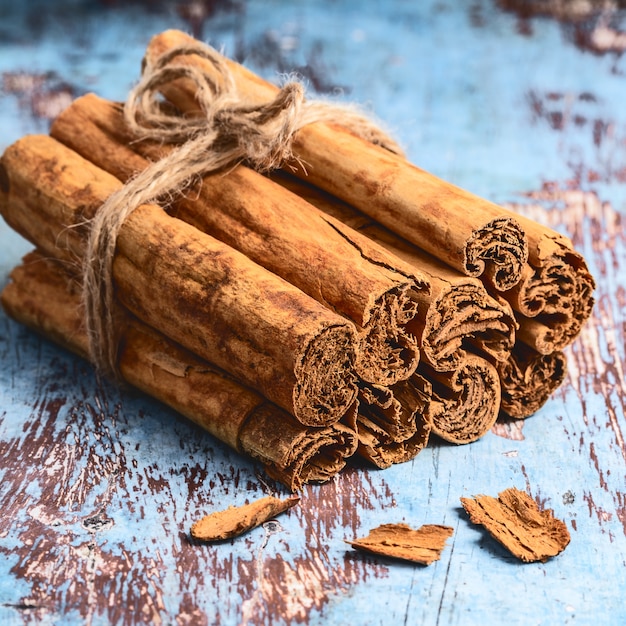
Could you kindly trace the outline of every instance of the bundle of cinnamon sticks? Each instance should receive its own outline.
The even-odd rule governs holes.
[[[593,280],[582,258],[564,237],[428,174],[408,162],[373,126],[311,104],[284,117],[289,125],[297,118],[286,153],[270,171],[256,171],[252,152],[276,149],[255,132],[294,101],[293,91],[276,88],[182,32],[169,30],[152,38],[143,61],[146,90],[133,97],[148,105],[131,120],[128,107],[90,94],[77,99],[55,120],[49,135],[27,136],[8,147],[0,161],[0,212],[8,224],[37,247],[13,272],[1,298],[7,314],[103,367],[100,354],[109,354],[112,373],[168,404],[241,453],[261,461],[269,474],[295,491],[307,482],[322,482],[336,475],[355,453],[381,468],[412,459],[426,446],[432,433],[452,443],[469,443],[486,434],[500,414],[522,419],[539,409],[565,377],[564,349],[577,335],[593,307]],[[102,249],[94,238],[94,224],[112,200],[132,190],[137,199]],[[218,167],[204,171],[195,147],[199,134],[216,154]],[[93,285],[87,278],[101,262],[111,277]],[[180,167],[189,168],[184,186],[162,187],[164,178],[180,179]],[[202,104],[207,94],[222,106],[217,113]],[[246,130],[233,136],[234,120]],[[221,161],[221,151],[236,157]]]

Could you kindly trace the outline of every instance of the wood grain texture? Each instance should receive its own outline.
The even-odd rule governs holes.
[[[189,422],[145,396],[98,380],[88,365],[0,315],[0,622],[10,624],[440,624],[624,624],[626,577],[626,233],[626,113],[625,10],[571,16],[557,0],[535,3],[482,0],[406,2],[216,3],[202,17],[186,11],[184,2],[139,3],[29,4],[0,0],[0,150],[27,132],[47,132],[50,118],[74,97],[88,90],[120,100],[137,77],[148,37],[165,28],[183,28],[221,47],[272,80],[281,72],[299,70],[314,93],[325,95],[342,90],[342,98],[366,104],[396,133],[413,163],[494,202],[505,204],[571,238],[597,280],[597,304],[579,339],[567,350],[568,370],[564,383],[540,411],[524,421],[501,421],[480,441],[461,447],[432,442],[412,461],[380,471],[353,466],[328,485],[303,489],[299,506],[239,539],[215,545],[196,544],[187,536],[191,523],[204,513],[268,495],[288,495],[263,477],[260,466],[237,455]],[[497,493],[511,486],[524,490],[566,523],[572,539],[565,552],[545,563],[521,564],[469,522],[458,498]],[[441,524],[455,528],[440,559],[427,568],[354,553],[344,542],[384,523]],[[0,285],[30,247],[0,222]]]

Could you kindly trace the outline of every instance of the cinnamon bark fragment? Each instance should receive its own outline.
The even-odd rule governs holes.
[[[435,561],[439,560],[447,540],[453,533],[453,528],[447,526],[430,524],[424,525],[417,529],[412,529],[409,525],[402,523],[390,523],[379,526],[371,530],[366,537],[346,542],[355,548],[370,553],[418,563],[424,565],[429,565]]]
[[[357,451],[357,439],[354,429],[339,423],[323,428],[305,427],[283,410],[210,363],[202,360],[132,317],[128,317],[121,339],[120,371],[125,381],[177,411],[238,452],[261,462],[267,474],[279,481],[293,491],[299,490],[303,484],[325,482],[344,468],[347,459]],[[78,284],[60,263],[33,251],[11,272],[10,281],[0,295],[2,306],[12,318],[84,358],[89,358]]]
[[[355,366],[357,376],[369,382],[388,385],[406,379],[414,372],[419,360],[419,350],[416,339],[404,328],[416,314],[418,292],[429,289],[427,281],[416,268],[404,263],[370,240],[337,224],[305,200],[242,164],[228,170],[206,176],[192,189],[172,200],[171,214],[235,248],[257,263],[283,278],[323,304],[350,319],[359,330]],[[89,94],[74,101],[55,121],[51,129],[51,135],[93,163],[125,182],[138,172],[170,153],[174,148],[159,142],[144,140],[138,141],[126,124],[121,106]]]
[[[282,500],[273,496],[268,496],[238,507],[232,506],[225,510],[213,512],[193,524],[190,531],[193,538],[205,542],[221,541],[234,538],[241,535],[288,510],[300,502],[300,497],[292,497]]]
[[[501,405],[501,388],[499,376],[495,368],[486,360],[476,356],[468,356],[460,367],[452,372],[438,372],[423,364],[420,368],[420,373],[433,383],[433,399],[430,405],[430,410],[433,422],[432,432],[448,442],[458,444],[466,444],[477,440],[486,434],[496,422]]]
[[[357,391],[354,370],[356,330],[353,324],[225,244],[168,215],[156,205],[143,205],[130,215],[119,232],[113,266],[113,274],[118,301],[148,325],[261,392],[306,425],[322,426],[337,422],[355,401]],[[78,267],[84,261],[87,222],[110,194],[121,187],[121,182],[48,136],[24,136],[6,150],[0,161],[8,186],[0,192],[0,212],[13,228],[50,255]]]
[[[292,148],[295,159],[292,168],[295,175],[305,179],[349,203],[464,274],[477,277],[481,276],[498,290],[509,290],[519,281],[528,253],[526,237],[515,218],[502,208],[440,179],[415,166],[402,157],[361,138],[337,125],[318,122],[304,126],[296,134]],[[241,97],[251,104],[267,103],[273,99],[279,89],[232,61],[224,58],[224,62],[231,71]],[[148,46],[144,60],[144,67],[153,65],[159,56],[182,46],[192,46],[197,41],[181,31],[170,30],[154,36]],[[196,85],[187,78],[163,86],[162,91],[169,100],[184,113],[197,112]],[[199,55],[179,55],[174,63],[198,68],[217,83],[222,81],[214,65]]]
[[[509,488],[499,494],[497,499],[489,496],[476,496],[472,498],[461,498],[462,504],[469,516],[472,523],[482,525],[492,537],[519,559],[525,562],[546,561],[562,552],[570,542],[570,535],[565,523],[554,517],[553,511],[549,509],[542,510],[529,494],[514,488]]]
[[[547,401],[552,394],[562,383],[565,377],[567,369],[567,360],[565,354],[561,351],[556,351],[549,354],[541,354],[520,342],[514,349],[508,360],[494,364],[501,379],[502,391],[501,409],[504,414],[516,419],[524,419],[539,410]]]

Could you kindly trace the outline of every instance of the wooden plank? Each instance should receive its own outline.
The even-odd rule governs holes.
[[[626,210],[626,90],[624,58],[625,9],[602,21],[595,13],[577,20],[558,9],[568,3],[534,3],[548,10],[541,16],[506,2],[353,2],[285,3],[251,0],[194,20],[164,2],[162,10],[149,11],[146,4],[41,5],[0,4],[0,151],[24,133],[46,131],[50,117],[75,95],[91,89],[108,98],[122,98],[136,78],[143,49],[151,34],[170,27],[191,28],[268,77],[299,67],[312,89],[324,94],[342,88],[346,99],[368,104],[398,135],[413,162],[478,194],[508,204],[572,237],[598,279],[597,305],[579,340],[568,350],[569,370],[565,383],[543,409],[523,423],[501,424],[482,440],[464,447],[433,443],[413,461],[381,472],[353,466],[328,485],[305,487],[300,506],[241,538],[218,545],[198,545],[189,539],[190,524],[208,511],[284,490],[265,479],[259,468],[151,399],[96,379],[91,367],[0,315],[0,623],[184,624],[391,623],[430,624],[535,623],[622,624],[626,618],[626,398],[626,245],[623,221]],[[494,495],[511,485],[526,490],[567,523],[573,540],[561,555],[545,563],[520,564],[467,519],[458,498],[478,494]],[[355,553],[345,542],[387,522],[448,524],[456,530],[440,560],[426,568]],[[0,223],[0,288],[29,246]]]

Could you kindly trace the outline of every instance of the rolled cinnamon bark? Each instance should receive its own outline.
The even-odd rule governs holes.
[[[525,235],[515,218],[501,207],[446,182],[413,165],[402,157],[359,137],[337,124],[316,122],[304,126],[296,134],[293,145],[294,173],[360,209],[374,219],[464,274],[482,278],[502,291],[511,289],[519,280],[529,252]],[[244,103],[254,106],[272,101],[278,89],[230,59],[221,58],[231,72],[240,97]],[[148,46],[144,60],[144,68],[156,66],[160,56],[179,48],[197,46],[199,42],[181,31],[169,30],[153,37]],[[162,86],[162,94],[184,113],[198,112],[197,85],[189,79],[180,79]],[[200,54],[187,54],[176,57],[172,64],[195,67],[217,84],[224,82],[215,65]]]
[[[479,280],[464,277],[403,240],[361,212],[312,186],[283,173],[275,173],[272,178],[338,219],[381,244],[408,263],[413,264],[428,278],[431,285],[430,294],[420,300],[416,317],[408,327],[419,340],[423,360],[437,371],[454,371],[460,367],[468,352],[486,356],[495,367],[501,379],[502,391],[502,411],[512,417],[521,418],[529,416],[543,405],[564,379],[566,364],[565,355],[557,349],[563,338],[561,331],[570,320],[572,324],[582,322],[584,316],[566,315],[562,309],[575,310],[578,305],[573,302],[576,280],[586,286],[591,277],[581,269],[577,279],[571,269],[578,267],[574,261],[581,256],[569,250],[569,270],[564,262],[557,267],[555,262],[547,264],[554,270],[542,275],[534,272],[529,264],[525,271],[525,286],[536,293],[535,299],[540,302],[543,293],[546,301],[540,309],[548,314],[528,317],[518,311],[516,321],[510,303],[517,303],[511,292],[491,297]],[[571,289],[566,293],[566,276],[571,276]],[[556,291],[570,304],[553,297]],[[525,311],[529,315],[535,315],[540,311]],[[521,286],[511,291],[521,293]],[[582,296],[580,303],[589,301]]]
[[[517,325],[511,306],[503,297],[492,297],[479,279],[464,276],[417,247],[411,244],[363,213],[320,189],[284,174],[278,173],[271,176],[275,181],[301,196],[325,213],[375,242],[427,278],[431,288],[418,294],[417,315],[407,325],[407,330],[415,336],[421,349],[421,356],[437,371],[453,371],[464,361],[468,351],[481,354],[499,361],[506,361],[515,342]]]
[[[356,449],[356,434],[342,423],[320,428],[304,427],[286,412],[216,367],[201,359],[130,316],[122,334],[122,347],[120,351],[120,371],[124,380],[179,412],[237,451],[262,462],[268,474],[295,491],[305,483],[326,481],[339,472]],[[2,292],[0,300],[7,313],[16,320],[84,358],[88,358],[88,346],[83,321],[79,288],[58,262],[34,252],[25,257],[22,264],[11,271],[11,280]]]
[[[485,435],[493,426],[497,419],[501,402],[501,389],[499,377],[495,368],[487,360],[469,354],[462,364],[452,372],[438,372],[430,368],[424,362],[420,366],[420,373],[433,383],[433,399],[430,406],[433,423],[432,432],[448,442],[459,444],[471,443]]]
[[[410,379],[399,383],[390,388],[362,384],[359,395],[359,408],[355,426],[359,444],[358,451],[360,455],[381,469],[411,460],[427,445],[432,427],[432,422],[429,409],[432,393],[430,382],[415,373]]]
[[[307,202],[253,170],[241,165],[229,170],[206,176],[193,189],[174,199],[170,213],[233,247],[355,323],[360,330],[355,367],[360,378],[373,383],[389,385],[408,378],[415,370],[420,357],[417,342],[404,328],[416,314],[418,292],[428,289],[427,281],[417,271],[364,237],[340,226]],[[76,100],[56,119],[51,129],[51,135],[89,160],[125,182],[135,174],[171,152],[173,147],[149,141],[139,141],[126,126],[121,106],[89,94]]]
[[[120,230],[113,265],[113,275],[118,300],[142,321],[243,381],[308,425],[321,426],[338,421],[356,399],[354,367],[355,330],[353,324],[220,241],[169,215],[156,205],[143,205],[131,214]],[[0,211],[8,223],[47,254],[75,264],[83,263],[88,221],[111,193],[122,187],[119,181],[48,136],[26,136],[8,148],[0,161]]]
[[[520,336],[539,353],[546,354],[563,349],[578,336],[583,325],[591,315],[594,303],[593,292],[595,288],[595,282],[582,255],[576,251],[568,238],[521,215],[517,217],[527,234],[529,245],[529,260],[519,283],[505,296],[515,310],[519,312]]]
[[[507,363],[515,344],[517,324],[510,305],[501,297],[491,297],[480,280],[464,276],[398,236],[366,215],[327,193],[283,173],[276,173],[271,178],[302,196],[325,212],[375,241],[409,264],[413,265],[428,278],[431,285],[430,294],[420,294],[418,313],[408,327],[416,336],[421,348],[422,362],[417,371],[433,385],[429,409],[433,421],[432,432],[453,443],[469,443],[483,436],[495,423],[500,409],[501,393],[498,371],[489,361],[498,365]]]
[[[547,401],[552,394],[561,384],[565,377],[567,369],[567,362],[565,354],[561,351],[556,351],[549,354],[541,354],[520,342],[515,347],[508,360],[495,364],[501,381],[502,392],[501,409],[504,414],[516,419],[523,419],[538,411]]]

